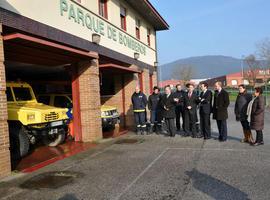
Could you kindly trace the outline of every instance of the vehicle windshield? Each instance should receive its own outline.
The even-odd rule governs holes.
[[[26,88],[20,87],[13,87],[13,91],[15,95],[16,101],[28,101],[33,99],[33,98],[31,94],[30,88],[24,87]]]

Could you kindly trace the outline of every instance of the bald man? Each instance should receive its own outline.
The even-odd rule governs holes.
[[[136,86],[135,91],[132,96],[131,100],[132,100],[134,116],[135,120],[136,128],[136,134],[141,134],[143,135],[147,133],[146,130],[146,113],[147,99],[146,95],[142,92],[141,91],[139,86]]]

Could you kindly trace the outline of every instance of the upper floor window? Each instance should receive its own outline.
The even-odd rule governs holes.
[[[107,3],[107,0],[99,0],[99,15],[107,19],[108,19]]]
[[[147,28],[147,40],[148,46],[151,46],[151,40],[150,35],[151,37],[151,32],[150,28]]]
[[[121,28],[126,31],[126,8],[125,8],[122,6],[120,6],[120,16],[121,24]]]
[[[138,19],[136,19],[136,29],[135,27],[136,34],[136,38],[139,39],[140,39],[140,20]]]

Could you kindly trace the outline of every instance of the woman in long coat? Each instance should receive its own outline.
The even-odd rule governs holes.
[[[253,143],[253,140],[251,131],[249,123],[247,119],[248,118],[247,114],[247,110],[249,102],[252,100],[252,95],[246,91],[246,87],[244,85],[240,85],[238,86],[239,92],[235,104],[234,112],[236,117],[236,121],[240,121],[243,129],[244,137],[241,141],[242,142]]]
[[[263,137],[264,121],[264,115],[265,103],[264,98],[262,95],[263,91],[262,88],[258,87],[256,88],[255,89],[254,96],[253,100],[249,103],[247,111],[247,113],[249,117],[250,123],[250,127],[251,129],[256,131],[256,139],[255,143],[252,144],[255,146],[262,145],[264,144]]]

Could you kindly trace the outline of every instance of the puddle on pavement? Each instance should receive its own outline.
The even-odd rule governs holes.
[[[68,184],[71,184],[74,180],[75,179],[81,177],[82,175],[81,173],[66,171],[61,171],[57,172],[47,172],[33,177],[27,180],[19,186],[22,188],[27,189],[32,189],[36,190],[43,189],[55,189],[59,188]]]
[[[117,141],[116,140],[115,144],[133,144],[142,143],[145,141],[142,139],[121,139]]]

